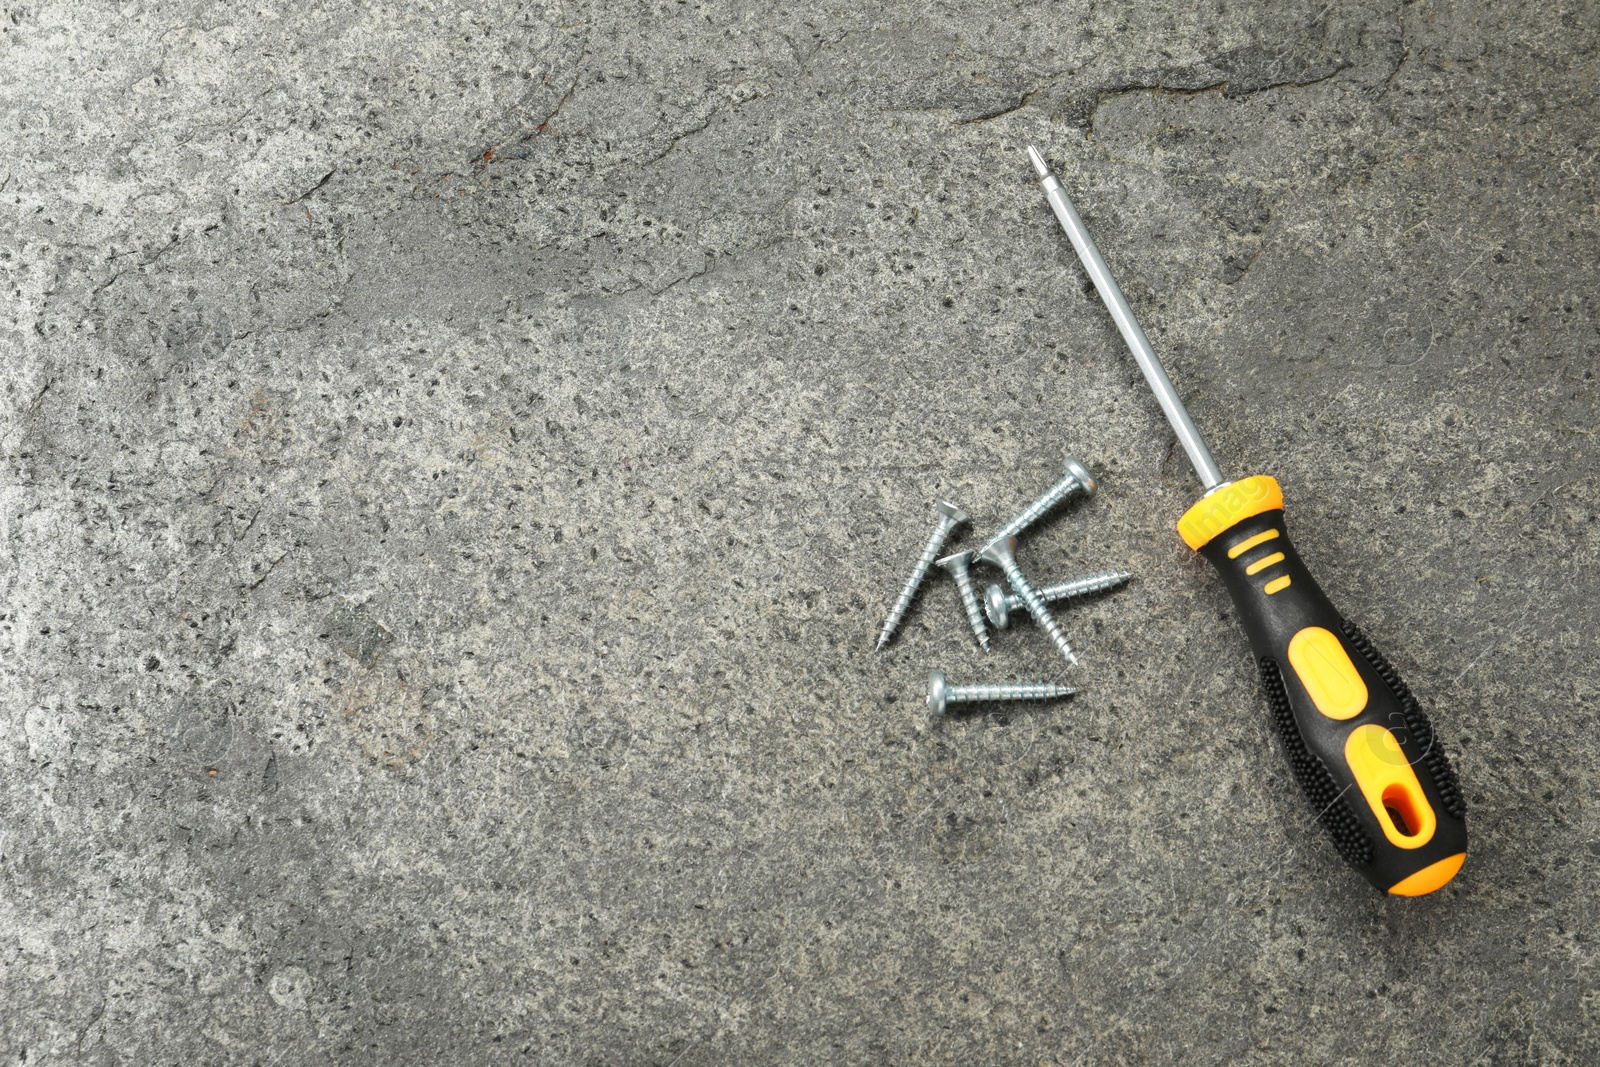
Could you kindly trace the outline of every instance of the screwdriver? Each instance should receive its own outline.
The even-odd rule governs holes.
[[[1232,481],[1224,478],[1069,197],[1035,146],[1027,149],[1047,199],[1202,482],[1206,493],[1177,521],[1183,540],[1215,567],[1228,590],[1257,662],[1263,689],[1295,778],[1342,858],[1383,893],[1417,897],[1438,890],[1455,876],[1467,856],[1463,801],[1454,772],[1419,703],[1391,665],[1356,626],[1344,619],[1319,587],[1290,542],[1284,520],[1282,490],[1274,478],[1260,474]]]

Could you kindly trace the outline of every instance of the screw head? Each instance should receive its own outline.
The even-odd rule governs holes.
[[[956,552],[937,560],[936,564],[953,574],[960,570],[968,569],[975,557],[975,552],[969,549]]]
[[[1064,464],[1067,472],[1081,485],[1086,496],[1092,497],[1096,491],[1096,484],[1094,479],[1087,469],[1077,460],[1071,457],[1067,457]]]
[[[1008,628],[1009,622],[1009,608],[1004,588],[998,583],[992,583],[985,589],[984,600],[985,613],[990,622],[996,629],[1001,630]]]
[[[968,521],[968,515],[956,505],[946,500],[937,500],[936,511],[942,516],[949,519],[955,526]]]
[[[927,707],[930,717],[937,718],[943,715],[946,709],[948,687],[945,675],[941,671],[935,670],[929,674],[927,697]]]
[[[987,547],[980,555],[980,559],[1003,569],[1009,564],[1014,564],[1014,550],[1017,540],[1016,536],[1008,537],[1004,542],[998,542]]]

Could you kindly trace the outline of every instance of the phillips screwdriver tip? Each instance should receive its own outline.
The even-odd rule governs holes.
[[[1049,168],[1041,154],[1035,146],[1029,145],[1027,149],[1030,158],[1040,178],[1042,179],[1050,176],[1050,172]]]

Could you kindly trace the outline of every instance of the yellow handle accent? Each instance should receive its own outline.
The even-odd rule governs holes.
[[[1245,552],[1267,541],[1280,537],[1280,531],[1276,529],[1270,529],[1257,534],[1235,544],[1229,548],[1227,554],[1229,559],[1236,559]]]
[[[1451,880],[1460,869],[1466,857],[1464,852],[1443,859],[1409,876],[1388,889],[1388,894],[1411,897],[1424,895],[1438,889]]]
[[[1352,730],[1345,744],[1345,757],[1356,781],[1389,841],[1397,847],[1411,849],[1423,846],[1431,839],[1437,826],[1437,818],[1397,740],[1387,728],[1370,723]]]
[[[1282,561],[1286,558],[1283,552],[1275,552],[1251,564],[1246,567],[1246,575],[1252,575]]]
[[[1271,476],[1256,475],[1231,483],[1192,505],[1177,523],[1177,530],[1191,549],[1198,550],[1219,534],[1246,518],[1284,507],[1281,488]]]
[[[1369,694],[1367,687],[1337,636],[1322,627],[1306,627],[1297,632],[1288,644],[1288,658],[1297,676],[1308,692],[1319,711],[1330,719],[1347,720],[1361,713],[1367,705]]]

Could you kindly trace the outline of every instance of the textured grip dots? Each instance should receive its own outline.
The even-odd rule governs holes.
[[[1344,859],[1354,866],[1363,867],[1372,862],[1373,841],[1356,819],[1346,798],[1321,760],[1307,749],[1294,718],[1279,666],[1271,657],[1263,657],[1259,662],[1260,674],[1271,712],[1296,780],[1316,811],[1318,819]]]
[[[1436,786],[1440,802],[1447,813],[1460,820],[1465,816],[1465,805],[1454,770],[1434,734],[1430,721],[1394,668],[1358,627],[1345,620],[1340,626],[1344,635],[1389,687],[1400,703],[1410,741],[1422,754],[1416,761],[1426,770]]]

